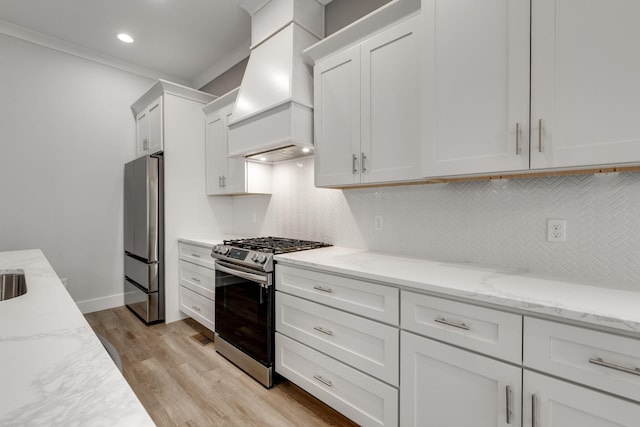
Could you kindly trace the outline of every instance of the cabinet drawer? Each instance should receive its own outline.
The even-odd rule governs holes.
[[[214,267],[214,260],[211,256],[212,248],[210,247],[200,246],[182,242],[179,242],[179,258],[199,265],[213,269]]]
[[[396,288],[348,278],[276,264],[276,289],[295,295],[383,322],[398,325],[399,319],[399,290]]]
[[[213,331],[214,331],[214,312],[215,308],[213,300],[204,297],[183,286],[179,286],[179,302],[181,311],[198,322]]]
[[[276,330],[290,337],[387,382],[397,387],[399,359],[398,353],[399,339],[398,329],[334,309],[276,291]]]
[[[401,325],[402,329],[430,337],[482,353],[515,363],[520,364],[522,359],[522,316],[464,303],[460,303],[435,297],[403,291],[401,295]]]
[[[215,300],[215,270],[204,267],[183,260],[179,260],[179,283],[184,286],[210,299]]]
[[[640,340],[539,319],[526,317],[524,324],[524,365],[528,367],[635,400],[640,402]]]
[[[398,426],[398,391],[394,388],[375,379],[276,332],[275,345],[276,371],[336,410],[363,426]]]

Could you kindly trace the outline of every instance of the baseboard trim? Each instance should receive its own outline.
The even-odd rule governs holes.
[[[81,301],[77,301],[76,304],[82,313],[85,314],[103,310],[118,307],[125,306],[124,297],[124,292],[119,294],[103,297],[87,300]]]

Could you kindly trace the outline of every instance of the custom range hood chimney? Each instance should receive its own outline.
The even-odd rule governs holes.
[[[229,156],[274,162],[310,155],[313,151],[313,80],[312,67],[302,61],[302,51],[324,37],[324,5],[315,0],[246,0],[240,6],[252,16],[252,43],[250,57],[230,119],[228,136]]]

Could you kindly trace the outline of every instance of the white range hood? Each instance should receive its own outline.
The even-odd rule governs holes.
[[[315,0],[247,0],[240,5],[252,15],[252,46],[249,60],[229,123],[228,145],[229,156],[264,160],[272,162],[310,155],[313,151],[313,80],[312,67],[302,61],[302,51],[320,40],[324,34],[324,5]]]

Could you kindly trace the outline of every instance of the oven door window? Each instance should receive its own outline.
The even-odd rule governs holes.
[[[215,332],[227,341],[266,366],[271,366],[273,362],[273,348],[272,337],[274,332],[273,317],[274,305],[273,286],[268,286],[224,272],[217,270],[216,275],[215,302]]]

